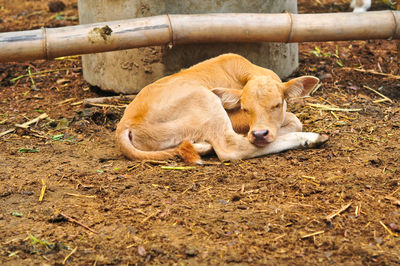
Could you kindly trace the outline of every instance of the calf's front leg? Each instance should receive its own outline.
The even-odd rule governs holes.
[[[279,136],[272,142],[263,147],[258,147],[250,143],[247,138],[234,132],[227,134],[225,134],[226,138],[224,141],[213,141],[212,145],[218,157],[221,161],[236,160],[252,158],[270,154],[277,153],[292,149],[313,148],[320,146],[328,140],[328,136],[310,132],[292,132]]]

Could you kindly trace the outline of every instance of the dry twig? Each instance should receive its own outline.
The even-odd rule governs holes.
[[[78,247],[75,247],[64,259],[62,264],[65,265],[67,260],[68,260],[68,258],[74,254],[77,250]]]
[[[365,85],[363,87],[375,93],[381,97],[383,98],[378,100],[372,101],[375,103],[383,102],[384,101],[388,101],[392,103],[393,101],[389,98],[381,93],[372,88],[369,87]]]
[[[380,223],[384,228],[390,235],[395,237],[399,237],[399,236],[398,234],[393,232],[381,221],[380,222]]]
[[[70,98],[65,100],[64,100],[57,103],[57,105],[60,105],[71,102],[72,101],[76,100],[76,98]]]
[[[390,196],[394,195],[396,193],[400,190],[400,186],[396,189],[394,189],[396,190],[391,193],[390,192]]]
[[[88,106],[102,107],[111,108],[125,108],[128,106],[126,105],[115,105],[103,104],[99,104],[93,103],[89,105],[85,105]]]
[[[335,211],[332,213],[326,216],[325,219],[326,220],[330,222],[332,219],[346,210],[351,206],[352,202],[349,202],[349,203],[341,207],[339,210]]]
[[[33,119],[22,124],[15,124],[16,127],[24,128],[24,129],[28,128],[31,124],[37,123],[39,121],[48,117],[49,116],[45,113],[44,113],[39,116]],[[15,128],[4,131],[5,132],[0,133],[0,137],[13,132],[17,129]]]
[[[92,198],[96,198],[96,195],[85,195],[81,194],[69,193],[64,193],[67,195],[77,197]]]
[[[166,170],[189,170],[194,169],[197,167],[193,166],[161,166],[161,169]]]
[[[142,163],[147,163],[155,165],[161,165],[163,164],[164,165],[169,163],[167,161],[151,160],[143,160]]]
[[[326,231],[318,231],[313,233],[312,233],[301,236],[301,239],[303,239],[307,238],[321,234],[322,234]]]
[[[193,183],[192,185],[185,189],[181,194],[182,196],[184,194],[195,186],[194,185]]]
[[[399,205],[400,207],[400,200],[392,196],[386,196],[385,199],[389,200],[393,203],[391,204]]]
[[[311,95],[313,95],[322,85],[322,83],[318,83],[313,89],[310,94]]]
[[[158,210],[157,211],[143,219],[141,223],[144,223],[151,218],[155,216],[161,212],[162,211]]]
[[[42,202],[46,189],[45,179],[44,181],[44,179],[40,180],[42,181],[42,185],[41,192],[39,198],[39,202]]]
[[[350,71],[348,70],[355,71],[365,73],[367,73],[377,75],[384,76],[390,78],[396,79],[400,79],[400,77],[399,75],[395,75],[386,73],[378,72],[374,70],[368,70],[356,68],[344,67],[343,67],[339,69]]]
[[[86,106],[102,106],[107,105],[106,102],[115,101],[132,101],[135,97],[137,95],[126,95],[122,96],[116,96],[106,97],[90,98],[83,100],[83,104]]]
[[[307,105],[316,108],[318,108],[325,111],[333,111],[350,112],[358,112],[362,110],[363,109],[349,109],[334,107],[328,105],[318,104],[307,103]]]
[[[80,222],[73,218],[62,213],[60,213],[60,215],[67,219],[71,222],[81,226],[93,233],[98,234],[97,232],[86,225]]]

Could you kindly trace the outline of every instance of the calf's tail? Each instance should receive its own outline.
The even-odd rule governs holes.
[[[122,129],[118,127],[116,133],[117,143],[120,148],[121,152],[128,158],[132,160],[164,160],[173,158],[176,156],[180,156],[186,163],[195,164],[201,164],[201,159],[198,153],[195,149],[193,145],[188,141],[183,141],[178,147],[159,151],[143,151],[138,149],[133,145],[132,141],[133,135],[129,128],[122,128]]]

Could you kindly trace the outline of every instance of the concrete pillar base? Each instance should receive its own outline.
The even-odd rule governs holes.
[[[85,80],[91,84],[105,90],[112,91],[116,93],[131,94],[139,92],[143,87],[160,78],[177,72],[181,69],[189,67],[199,62],[224,53],[236,53],[242,55],[253,63],[274,70],[282,79],[288,76],[298,67],[298,44],[260,43],[219,43],[217,44],[200,44],[178,45],[171,48],[167,47],[149,47],[87,55],[82,56],[83,73]],[[160,0],[79,0],[78,4],[80,24],[144,17],[165,14],[231,13],[280,13],[285,11],[297,13],[297,0],[250,0],[246,1],[236,0],[205,0],[201,1],[193,0],[186,1]]]

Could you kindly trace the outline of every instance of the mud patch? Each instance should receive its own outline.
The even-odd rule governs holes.
[[[98,41],[101,39],[105,42],[107,42],[111,36],[112,32],[113,32],[111,28],[107,25],[106,26],[99,28],[96,27],[91,30],[88,34],[88,40],[92,43],[100,42]]]

